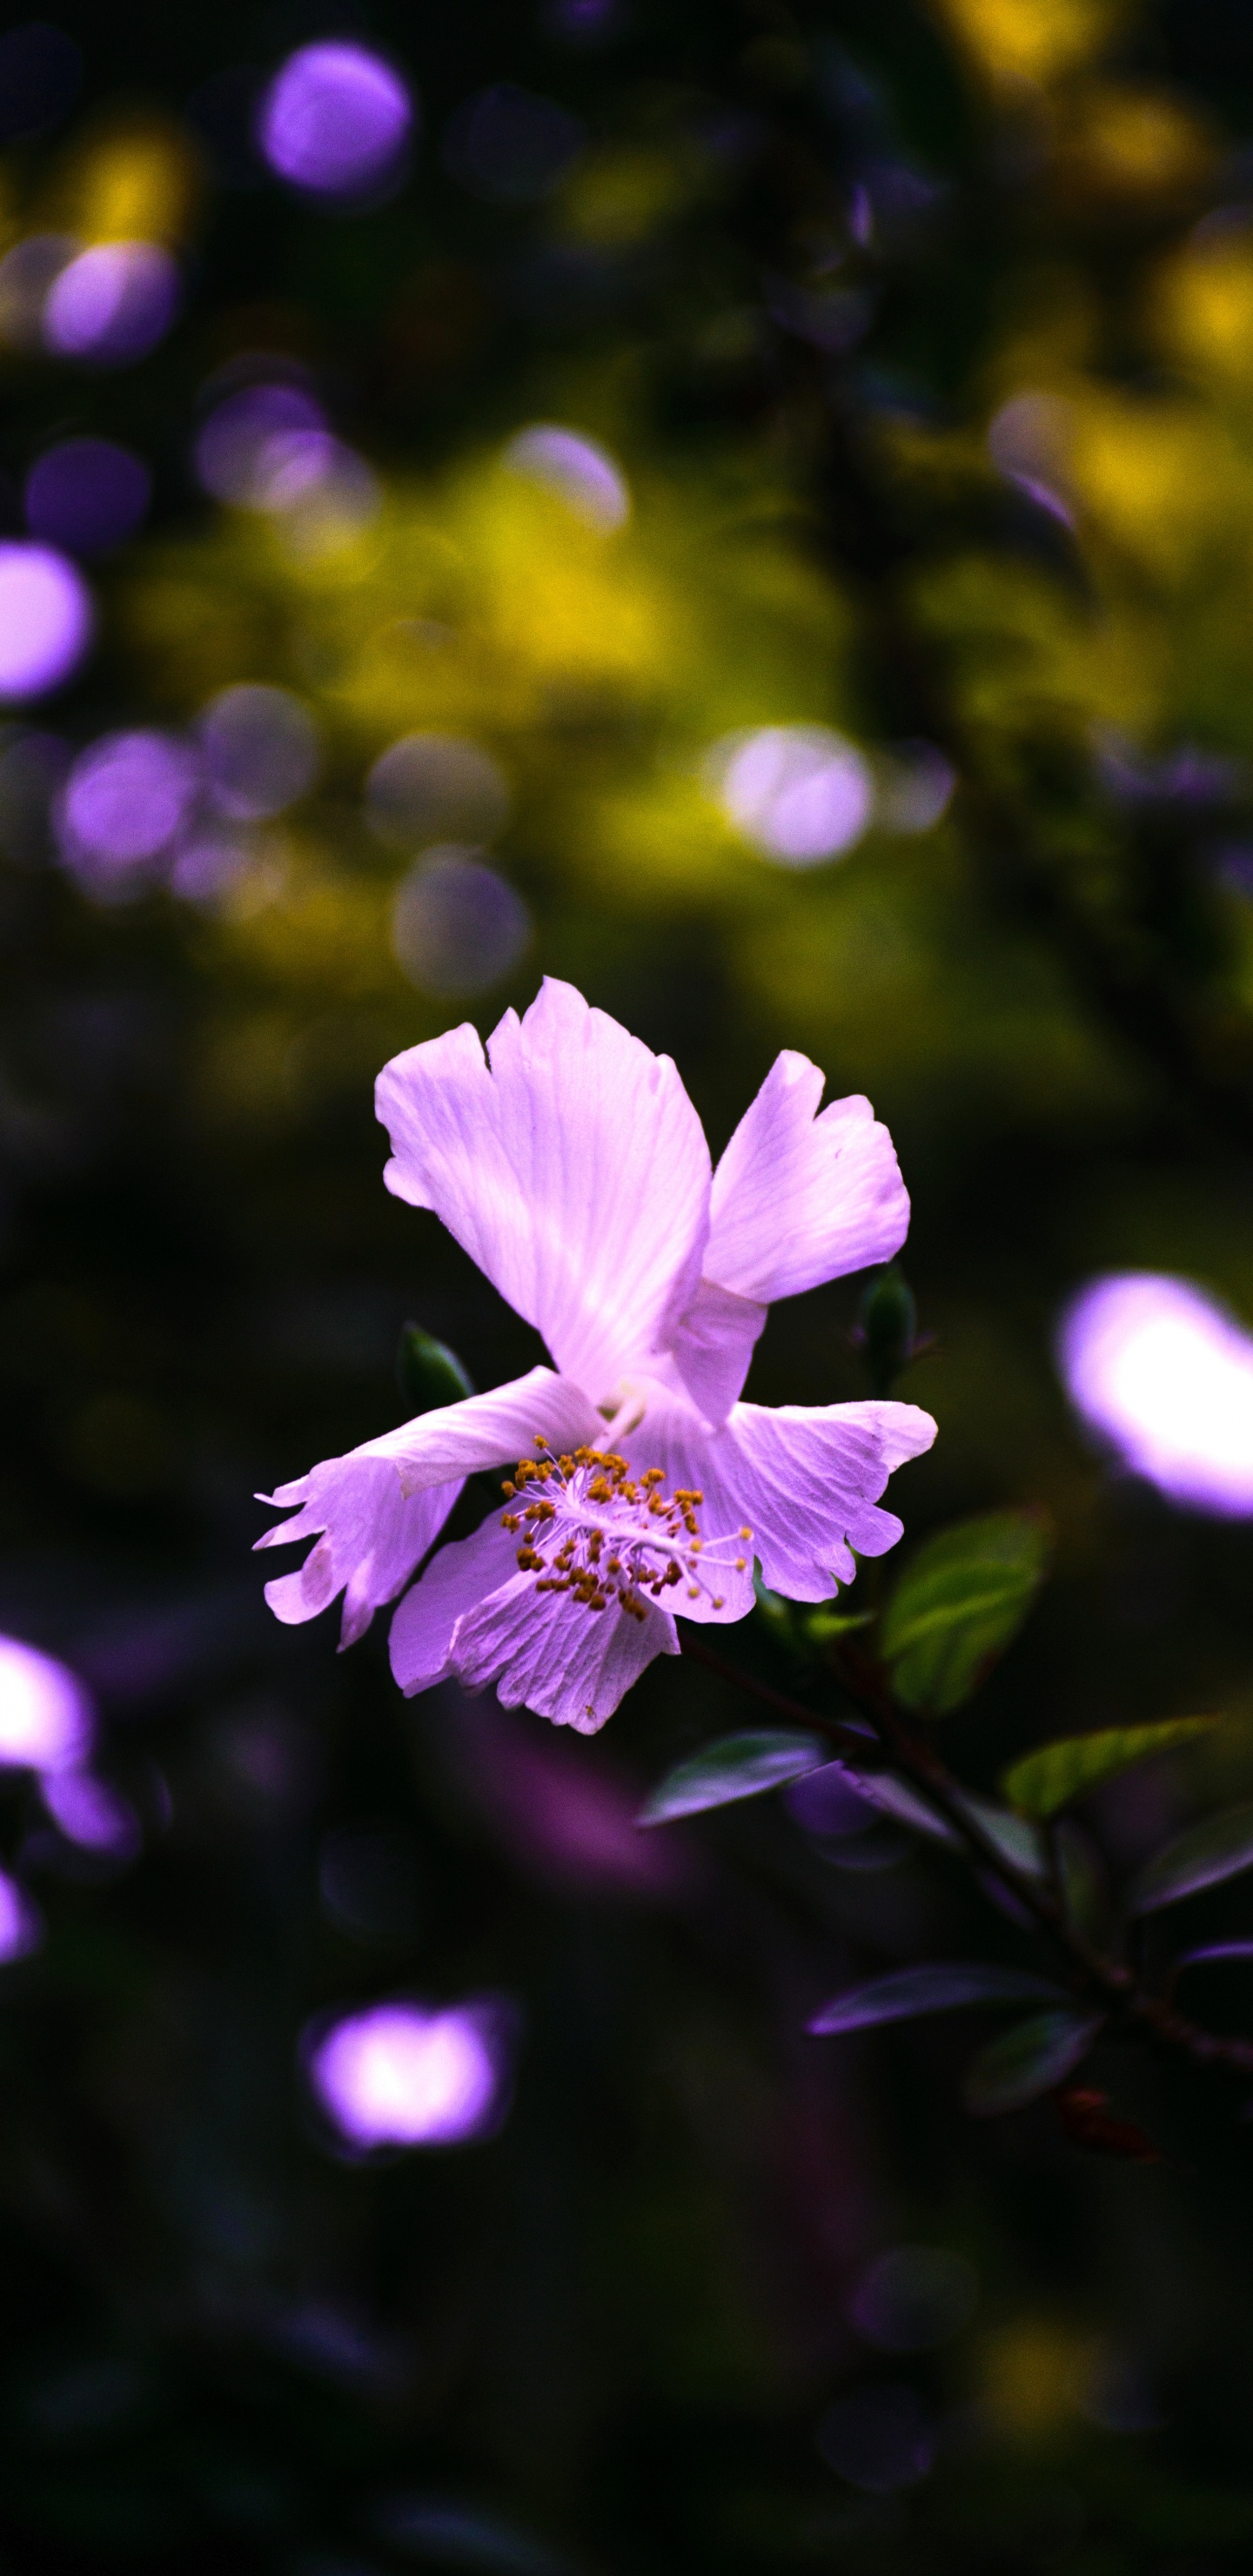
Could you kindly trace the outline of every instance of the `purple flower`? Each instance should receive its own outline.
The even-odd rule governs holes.
[[[769,1586],[797,1600],[822,1601],[855,1575],[853,1553],[880,1555],[901,1536],[901,1522],[877,1505],[891,1470],[931,1445],[936,1425],[920,1409],[891,1401],[769,1409],[738,1401],[769,1303],[892,1256],[906,1233],[909,1208],[890,1138],[861,1096],[819,1107],[824,1075],[799,1053],[781,1053],[714,1172],[700,1122],[675,1069],[566,985],[548,978],[523,1020],[508,1011],[484,1049],[468,1023],[394,1059],[379,1076],[376,1107],[393,1143],[386,1186],[414,1206],[433,1209],[516,1311],[541,1332],[554,1362],[491,1392],[423,1415],[263,1498],[299,1508],[258,1545],[318,1537],[302,1568],[266,1586],[269,1605],[287,1623],[309,1619],[344,1591],[343,1644],[361,1636],[378,1606],[395,1599],[435,1541],[470,1472],[518,1465],[508,1510],[443,1548],[400,1604],[390,1633],[393,1673],[407,1695],[450,1677],[587,1733],[598,1729],[654,1655],[679,1651],[674,1617],[731,1622],[752,1608],[754,1554]]]

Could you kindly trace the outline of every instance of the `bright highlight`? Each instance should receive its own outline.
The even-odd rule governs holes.
[[[1058,1342],[1059,1367],[1072,1402],[1086,1423],[1111,1443],[1123,1462],[1176,1502],[1232,1518],[1253,1517],[1253,1337],[1218,1302],[1184,1280],[1154,1273],[1128,1273],[1096,1280],[1074,1300],[1063,1319]]]
[[[35,543],[0,543],[0,700],[25,701],[39,697],[68,679],[87,653],[95,626],[91,592],[77,567],[54,549]]]
[[[47,1773],[58,1773],[81,1762],[89,1751],[94,1728],[93,1705],[85,1687],[68,1667],[32,1646],[11,1637],[0,1637],[0,1767],[31,1767]]]
[[[356,2147],[460,2144],[482,2134],[492,2125],[499,2107],[505,2071],[498,2018],[490,2006],[466,2006],[432,2013],[410,2004],[385,2004],[342,2019],[320,2040],[308,2061],[313,2090],[343,2138]]]
[[[875,791],[869,767],[853,745],[828,727],[796,724],[765,727],[716,746],[708,765],[726,815],[765,856],[787,866],[807,867],[839,855],[853,845],[870,823]]]

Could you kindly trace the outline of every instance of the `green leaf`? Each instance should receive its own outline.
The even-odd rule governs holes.
[[[1056,1997],[1061,1991],[1055,1984],[1026,1973],[982,1962],[940,1962],[889,1973],[847,1990],[823,2008],[807,2025],[813,2035],[830,2035],[895,2020],[953,2009],[978,2003]]]
[[[1108,1876],[1102,1857],[1091,1840],[1072,1819],[1062,1819],[1053,1830],[1058,1882],[1068,1921],[1087,1939],[1101,1948],[1109,1942],[1114,1910]]]
[[[831,1751],[819,1738],[797,1730],[745,1731],[720,1738],[674,1768],[651,1794],[637,1816],[638,1825],[650,1826],[758,1795],[827,1763]]]
[[[1102,2016],[1068,2009],[1050,2010],[1018,2023],[985,2046],[976,2056],[965,2079],[964,2098],[968,2112],[977,2117],[989,2117],[1019,2109],[1060,2084],[1088,2052],[1102,2025]]]
[[[454,1404],[475,1393],[473,1383],[456,1353],[411,1320],[402,1328],[396,1354],[396,1376],[400,1393],[412,1416]]]
[[[897,1585],[881,1627],[881,1650],[900,1700],[920,1712],[941,1715],[959,1706],[975,1689],[992,1661],[1007,1647],[1024,1620],[1047,1571],[1051,1542],[1049,1526],[1043,1515],[1027,1509],[982,1516],[944,1531],[925,1543]]]
[[[959,1801],[967,1815],[978,1824],[1004,1860],[1014,1869],[1036,1878],[1045,1878],[1048,1873],[1047,1855],[1042,1836],[1035,1825],[1007,1808],[969,1793],[963,1793]]]
[[[1128,1913],[1138,1916],[1153,1912],[1199,1890],[1225,1880],[1253,1865],[1253,1803],[1211,1817],[1180,1836],[1147,1861],[1132,1882],[1124,1899]]]
[[[819,1607],[804,1620],[804,1633],[813,1644],[824,1645],[873,1624],[876,1614],[872,1611],[853,1613],[842,1613]]]
[[[1192,1717],[1128,1728],[1107,1729],[1050,1743],[1018,1761],[1002,1775],[1001,1786],[1007,1798],[1021,1813],[1044,1821],[1133,1764],[1187,1742],[1213,1729],[1220,1721],[1215,1717]]]

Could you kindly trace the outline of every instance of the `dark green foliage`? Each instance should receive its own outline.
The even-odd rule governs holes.
[[[475,1392],[472,1381],[455,1351],[411,1321],[403,1327],[396,1350],[396,1379],[409,1414],[416,1415],[455,1403]]]
[[[1049,1525],[1038,1513],[1023,1511],[981,1516],[939,1533],[919,1550],[894,1588],[879,1631],[879,1644],[898,1696],[908,1707],[936,1717],[953,1711],[973,1693],[994,1661],[1012,1641],[1027,1616],[1047,1570],[1051,1548]]]
[[[867,1373],[875,1396],[889,1396],[896,1380],[913,1356],[917,1331],[917,1314],[914,1296],[898,1264],[889,1264],[867,1289],[861,1303],[859,1321]]]
[[[1130,1915],[1153,1913],[1189,1895],[1218,1884],[1253,1866],[1253,1804],[1206,1818],[1160,1850],[1140,1868],[1126,1892],[1125,1902]]]
[[[1062,1739],[1022,1758],[1002,1774],[1001,1785],[1007,1799],[1025,1815],[1046,1820],[1141,1761],[1184,1745],[1210,1732],[1219,1721],[1208,1717],[1168,1721],[1141,1727],[1098,1730],[1089,1735]]]
[[[1018,2024],[988,2043],[972,2062],[965,2079],[964,2096],[968,2111],[980,2119],[1020,2110],[1063,2082],[1085,2058],[1101,2028],[1101,2016],[1060,2009],[1040,2014]]]

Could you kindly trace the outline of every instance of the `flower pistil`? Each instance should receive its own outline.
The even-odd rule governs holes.
[[[585,1608],[599,1613],[616,1600],[621,1611],[641,1621],[647,1617],[647,1596],[659,1601],[670,1588],[684,1584],[688,1601],[706,1597],[715,1611],[726,1605],[705,1577],[724,1562],[743,1573],[748,1560],[728,1552],[753,1538],[751,1528],[707,1545],[701,1534],[698,1513],[705,1497],[699,1489],[677,1488],[667,1495],[663,1469],[653,1467],[634,1477],[625,1457],[583,1446],[569,1454],[547,1455],[548,1442],[536,1437],[537,1459],[522,1459],[503,1492],[519,1506],[503,1515],[503,1527],[523,1540],[516,1553],[520,1570],[537,1575],[536,1591],[565,1592]]]

